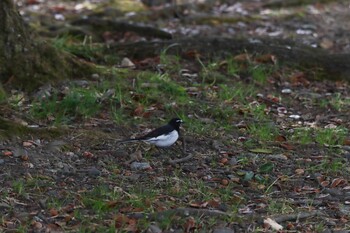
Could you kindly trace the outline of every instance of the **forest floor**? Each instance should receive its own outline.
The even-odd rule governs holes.
[[[142,58],[124,57],[102,54],[100,48],[117,43],[161,40],[169,32],[176,38],[217,36],[255,39],[261,37],[289,39],[334,53],[349,53],[349,2],[339,1],[292,6],[278,5],[278,1],[220,1],[173,6],[169,5],[146,6],[137,1],[56,1],[18,0],[20,13],[37,34],[43,36],[58,49],[74,54],[78,58],[97,65],[99,71],[87,78],[46,85],[31,94],[12,89],[5,104],[1,105],[2,115],[27,126],[30,130],[23,134],[2,140],[0,144],[0,232],[7,232],[230,232],[347,232],[350,228],[350,91],[348,82],[317,80],[317,70],[309,70],[280,63],[277,55],[242,52],[209,59],[193,49],[178,55],[169,55],[166,48],[157,56]],[[144,143],[118,144],[117,140],[134,137],[165,123],[176,115],[185,121],[181,129],[182,137],[177,144],[166,150],[158,150]],[[156,38],[139,29],[114,32],[107,21],[111,19],[161,29],[165,32]],[[99,25],[99,33],[77,21],[92,15],[105,24]],[[92,34],[81,37],[83,31]]]

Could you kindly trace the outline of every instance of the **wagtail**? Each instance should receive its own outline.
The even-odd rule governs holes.
[[[124,143],[128,142],[141,141],[149,143],[161,148],[166,147],[168,147],[172,145],[178,140],[179,136],[179,130],[180,126],[183,121],[179,118],[174,118],[170,120],[168,124],[155,129],[147,134],[143,136],[131,139],[129,139],[118,141],[118,143]]]

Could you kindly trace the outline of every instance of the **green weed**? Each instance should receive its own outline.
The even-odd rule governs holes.
[[[70,36],[72,35],[66,35],[59,37],[55,38],[52,42],[52,45],[56,48],[60,50],[63,50],[67,52],[86,59],[89,60],[94,60],[96,56],[96,52],[98,52],[98,49],[93,47],[93,43],[92,42],[91,37],[85,37],[81,42],[81,38]]]
[[[315,141],[321,144],[332,145],[342,145],[348,133],[348,130],[345,128],[341,127],[338,127],[334,128],[330,128],[320,129],[315,132]]]
[[[249,125],[248,131],[253,137],[258,139],[262,141],[273,141],[276,136],[278,133],[278,129],[271,123],[272,124],[266,123],[253,123]]]
[[[24,181],[20,179],[21,180],[17,180],[13,182],[12,187],[15,193],[16,193],[21,196],[25,194],[25,183]]]
[[[226,101],[236,101],[243,104],[247,102],[246,99],[247,97],[256,95],[257,91],[255,87],[251,85],[248,86],[239,82],[232,87],[225,84],[223,84],[219,85],[219,89],[218,94],[219,99]]]
[[[270,73],[270,72],[267,67],[261,65],[257,65],[255,66],[251,66],[249,70],[252,76],[253,80],[254,80],[258,83],[263,84],[267,82],[268,77]]]
[[[239,65],[234,59],[231,58],[227,60],[227,74],[231,76],[237,76],[240,70]]]
[[[95,90],[92,90],[80,88],[73,88],[68,94],[61,99],[56,92],[49,98],[45,98],[36,103],[34,103],[31,109],[31,113],[34,117],[42,119],[53,118],[55,123],[68,122],[78,117],[87,118],[95,115],[99,110],[101,106],[98,102],[98,96]]]
[[[309,128],[295,128],[292,136],[291,137],[292,141],[295,141],[300,143],[304,145],[309,144],[313,142],[312,130]]]

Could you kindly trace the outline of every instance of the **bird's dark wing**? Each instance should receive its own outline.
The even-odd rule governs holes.
[[[168,134],[172,131],[174,130],[172,126],[168,125],[163,125],[165,126],[160,127],[141,137],[135,139],[138,140],[146,140],[152,138],[157,137],[164,134],[164,135]]]

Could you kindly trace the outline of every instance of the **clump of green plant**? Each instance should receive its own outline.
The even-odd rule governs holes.
[[[345,128],[341,127],[338,127],[334,128],[330,128],[320,129],[315,132],[315,141],[321,144],[334,145],[341,145],[343,144],[347,134],[348,134],[348,130]]]
[[[246,96],[255,96],[257,92],[256,88],[252,85],[246,85],[239,82],[232,87],[225,84],[223,84],[219,85],[219,89],[218,94],[219,99],[226,101],[233,101],[233,100],[243,104],[247,102],[246,98],[248,97]]]
[[[337,110],[338,111],[342,111],[344,109],[348,109],[350,106],[350,98],[342,98],[342,97],[341,93],[335,93],[335,95],[331,98],[329,102],[331,106]]]
[[[312,129],[308,128],[295,128],[291,137],[292,141],[295,141],[305,145],[305,144],[309,144],[313,142]]]
[[[278,130],[274,124],[272,123],[261,123],[257,122],[259,123],[253,123],[249,125],[248,130],[249,134],[250,134],[254,137],[262,141],[273,141],[277,135],[278,134]]]
[[[231,58],[227,60],[227,74],[233,76],[239,75],[238,74],[240,70],[239,64],[232,58]]]
[[[96,58],[96,54],[98,50],[98,48],[94,48],[91,37],[85,37],[83,40],[79,38],[71,36],[72,35],[63,35],[65,36],[58,37],[53,40],[52,43],[53,46],[60,50],[63,50],[67,52],[86,59],[89,60],[93,60]]]
[[[171,80],[170,76],[166,74],[161,74],[148,72],[144,72],[139,74],[137,78],[137,82],[135,88],[135,93],[144,97],[140,100],[143,104],[147,105],[149,103],[157,103],[168,104],[164,100],[170,101],[174,101],[178,103],[188,103],[188,96],[184,87],[177,83]]]
[[[59,93],[54,93],[51,97],[42,99],[38,102],[34,103],[31,109],[31,114],[35,117],[43,119],[53,118],[55,123],[66,122],[72,120],[79,117],[87,118],[92,116],[96,114],[102,106],[98,102],[98,96],[95,90],[86,89],[80,88],[74,88],[71,90],[63,98],[59,97]]]
[[[257,65],[255,66],[251,66],[249,70],[252,76],[253,80],[254,80],[258,83],[263,84],[267,82],[268,77],[271,72],[268,68],[262,65]]]

